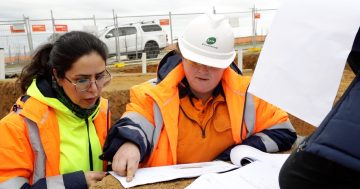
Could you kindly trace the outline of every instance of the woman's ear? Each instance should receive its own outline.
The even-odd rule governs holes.
[[[52,74],[56,79],[57,77],[57,72],[55,68],[52,68]]]
[[[52,69],[52,74],[54,78],[54,79],[60,87],[62,87],[62,83],[59,78],[57,72],[55,68]]]

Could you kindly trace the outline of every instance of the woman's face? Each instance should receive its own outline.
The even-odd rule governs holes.
[[[226,69],[211,67],[197,63],[187,59],[183,59],[183,63],[185,75],[189,83],[190,87],[192,91],[198,98],[205,99],[211,96],[214,89],[217,86],[221,79],[224,71]]]
[[[104,84],[103,80],[104,78],[108,80],[110,76],[105,68],[105,62],[98,53],[92,51],[92,53],[85,55],[81,57],[72,65],[71,69],[65,72],[65,78],[61,79],[58,79],[58,85],[62,86],[67,96],[70,98],[72,102],[76,104],[82,108],[87,109],[91,108],[96,102],[99,97]],[[109,82],[108,81],[105,85]]]

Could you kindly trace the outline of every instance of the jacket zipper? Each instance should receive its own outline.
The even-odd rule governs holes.
[[[212,114],[211,118],[209,118],[205,125],[204,124],[204,128],[203,126],[202,128],[200,124],[196,124],[198,123],[193,119],[188,116],[182,108],[183,107],[179,106],[181,111],[182,111],[187,118],[195,124],[201,129],[202,137],[202,138],[206,138],[206,130],[207,124],[208,124],[210,120],[212,120],[215,113],[216,108],[217,108],[216,104],[220,103],[218,102],[214,102],[217,103],[212,106],[213,110],[213,114]]]
[[[89,159],[90,167],[90,171],[93,171],[93,164],[92,149],[90,140],[89,127],[88,117],[86,117],[85,120],[87,128],[88,139],[89,149]]]

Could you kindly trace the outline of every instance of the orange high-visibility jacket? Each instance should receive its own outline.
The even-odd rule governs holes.
[[[158,72],[158,78],[133,87],[130,92],[130,101],[121,120],[114,125],[111,131],[104,148],[104,159],[111,159],[111,151],[113,152],[117,150],[109,150],[109,154],[107,154],[107,148],[116,134],[112,135],[112,131],[119,132],[123,136],[121,140],[129,140],[135,143],[139,146],[144,166],[156,166],[177,164],[178,127],[179,115],[179,106],[180,102],[178,85],[184,79],[184,72],[181,58],[177,58],[178,63],[161,79]],[[221,83],[224,92],[231,125],[232,137],[235,144],[239,144],[250,137],[256,135],[261,138],[268,152],[279,151],[281,148],[268,135],[260,132],[266,130],[267,134],[276,129],[286,130],[291,134],[287,135],[282,135],[279,141],[287,144],[282,146],[282,150],[290,148],[296,138],[296,134],[285,112],[274,106],[246,92],[251,78],[242,76],[229,67],[224,72]],[[174,53],[170,53],[163,59],[176,59]],[[149,157],[143,157],[144,152],[149,152]],[[162,67],[171,64],[167,61]],[[136,135],[134,134],[142,132]]]
[[[54,109],[41,102],[34,98],[30,97],[26,101],[19,98],[10,113],[0,121],[0,186],[4,185],[13,187],[17,186],[21,187],[26,182],[31,184],[40,179],[37,175],[52,176],[56,176],[60,174],[60,136],[57,119]],[[101,98],[99,112],[97,116],[94,120],[97,135],[102,147],[104,142],[110,122],[110,117],[109,113],[108,100]],[[42,151],[44,154],[39,160],[39,157]],[[39,146],[43,148],[42,150],[36,149]],[[104,169],[105,171],[105,162]]]

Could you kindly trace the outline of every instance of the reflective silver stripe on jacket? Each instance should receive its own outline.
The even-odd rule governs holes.
[[[248,132],[246,138],[247,138],[253,134],[254,133],[255,123],[256,114],[254,98],[253,99],[253,95],[247,92],[246,95],[246,100],[244,109],[244,118],[246,126]]]
[[[123,127],[125,127],[129,129],[138,130],[138,131],[143,137],[145,145],[147,144],[145,140],[148,139],[150,144],[151,144],[151,151],[157,142],[159,138],[161,130],[163,125],[163,121],[161,113],[159,108],[157,104],[154,102],[153,108],[154,112],[154,118],[155,126],[150,122],[142,115],[136,112],[128,112],[123,115],[122,118],[127,118],[131,119],[134,123],[139,124],[142,130],[142,132],[139,128],[128,125]],[[145,133],[146,137],[144,135]]]
[[[153,134],[153,138],[151,146],[152,146],[153,149],[156,143],[157,144],[163,125],[163,119],[159,106],[154,101],[153,110],[154,114],[155,130]]]
[[[41,141],[37,124],[31,120],[25,117],[24,116],[24,120],[28,129],[30,139],[30,143],[33,151],[35,155],[34,165],[33,176],[33,183],[37,182],[40,179],[45,177],[46,169],[46,158],[44,150]],[[46,120],[50,112],[46,112],[46,113],[42,118],[40,121],[42,123]],[[21,108],[18,108],[15,113],[20,114],[22,110]]]
[[[37,182],[40,179],[45,177],[46,167],[46,163],[45,165],[46,158],[45,154],[40,138],[38,127],[35,122],[25,117],[24,120],[27,125],[29,132],[30,141],[32,149],[35,154],[34,166],[33,179],[33,183]]]
[[[278,152],[279,150],[277,143],[267,135],[263,133],[257,133],[255,135],[260,137],[265,146],[267,152]],[[267,130],[282,129],[286,129],[292,132],[295,132],[295,130],[292,125],[290,121],[288,121],[278,124],[275,125],[271,127],[266,129]]]
[[[130,125],[122,126],[132,130],[136,130],[141,134],[143,138],[143,142],[146,148],[148,148],[146,138],[150,141],[153,139],[151,137],[154,131],[154,127],[145,117],[140,114],[136,112],[127,112],[121,117],[124,118],[128,118],[141,127],[141,129],[137,127]]]
[[[47,177],[46,180],[47,188],[50,189],[65,189],[63,178],[63,176],[61,175],[57,176],[55,176]]]
[[[278,146],[275,141],[271,139],[268,135],[265,134],[260,132],[261,133],[256,133],[255,135],[260,137],[265,146],[266,150],[266,152],[278,152],[279,150]]]
[[[27,179],[23,177],[16,177],[12,178],[1,183],[0,184],[0,189],[18,189],[22,187],[25,183],[29,183],[28,179]]]
[[[157,103],[155,102],[154,101],[153,108],[154,119],[155,125],[155,129],[152,136],[151,144],[152,150],[157,143],[160,136],[161,131],[163,126],[163,118],[159,107]],[[157,84],[157,78],[154,78],[147,81],[150,83],[154,86]]]
[[[269,128],[267,128],[267,130],[278,129],[286,129],[292,132],[296,132],[296,131],[290,121],[288,119],[288,121],[280,123],[281,124],[277,124]]]
[[[144,132],[139,128],[131,125],[125,125],[127,126],[123,126],[123,128],[127,128],[133,130],[137,130],[138,132],[139,133],[140,133],[143,139],[143,142],[146,148],[149,147],[147,145],[146,136]]]

